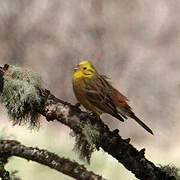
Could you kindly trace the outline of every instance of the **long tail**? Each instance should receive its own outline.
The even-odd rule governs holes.
[[[112,113],[111,115],[116,118],[123,122],[124,122],[124,120],[121,116],[121,115],[120,115],[117,113]],[[123,115],[122,115],[126,120],[127,118]]]
[[[131,117],[132,118],[140,125],[146,130],[153,135],[154,135],[152,130],[145,124],[137,117],[133,114],[135,113],[131,114],[130,118]]]

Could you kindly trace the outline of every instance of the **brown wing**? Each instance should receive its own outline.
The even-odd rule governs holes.
[[[84,79],[85,87],[85,93],[86,97],[90,103],[98,108],[104,112],[110,114],[115,117],[122,121],[124,121],[124,120],[118,112],[114,103],[113,104],[112,96],[112,92],[113,88],[108,81],[107,82],[104,76],[102,76],[98,75],[97,77],[90,79]]]
[[[131,112],[131,108],[128,104],[127,101],[128,101],[127,97],[120,93],[118,90],[114,89],[113,90],[113,94],[112,98],[113,102],[115,105],[117,107],[121,109],[126,113]]]
[[[118,106],[118,111],[122,112],[123,116],[124,115],[123,117],[127,118],[126,116],[128,116],[132,118],[141,126],[146,130],[153,135],[153,133],[151,129],[143,122],[137,117],[136,116],[132,111],[130,106],[127,103],[128,99],[118,91],[116,89],[112,90],[114,91],[113,96],[112,98],[114,103],[116,106],[117,108]]]

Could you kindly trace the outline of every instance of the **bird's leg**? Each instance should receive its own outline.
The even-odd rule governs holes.
[[[91,121],[93,124],[98,121],[101,121],[100,116],[98,114],[91,112],[89,112],[89,114],[92,118],[92,121]]]
[[[81,106],[81,105],[78,101],[74,106],[78,108]]]
[[[100,117],[98,115],[90,111],[88,112],[91,117],[95,118]]]
[[[88,112],[82,112],[80,116],[82,116],[79,118],[84,119],[92,117],[90,118],[93,119],[93,120],[99,118],[97,117],[99,116],[94,113],[90,111],[86,111]]]

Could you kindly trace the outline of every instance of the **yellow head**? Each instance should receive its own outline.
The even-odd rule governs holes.
[[[90,61],[83,61],[81,62],[80,62],[78,66],[74,68],[74,79],[83,78],[91,78],[96,74],[96,70],[95,69]]]

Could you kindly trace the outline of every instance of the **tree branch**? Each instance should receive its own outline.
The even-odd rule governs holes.
[[[71,104],[63,101],[57,98],[48,91],[43,89],[39,87],[39,95],[41,99],[41,105],[36,105],[35,110],[37,111],[44,116],[45,116],[48,121],[56,120],[66,125],[72,129],[75,133],[78,140],[78,145],[81,152],[89,161],[91,153],[94,151],[94,146],[98,150],[100,146],[105,152],[106,152],[116,159],[135,175],[138,179],[143,180],[157,180],[161,179],[166,180],[175,180],[175,177],[170,175],[156,166],[151,162],[145,158],[144,154],[145,152],[145,148],[139,151],[135,148],[129,143],[130,139],[122,139],[120,135],[118,134],[119,130],[110,131],[107,125],[104,124],[100,118],[89,114],[80,110],[78,106],[71,105]],[[7,66],[4,66],[4,68],[0,68],[1,74],[0,72],[0,76],[2,76],[5,71],[8,75],[8,71],[6,72]],[[4,85],[3,84],[3,78],[0,77],[0,84]],[[82,146],[81,141],[85,142]],[[0,88],[4,88],[1,85]],[[87,150],[89,152],[86,154]]]
[[[5,163],[4,162],[0,160],[0,176],[2,180],[10,180],[10,176],[8,171],[5,170],[4,165]],[[4,154],[1,154],[1,159],[3,155]]]
[[[6,171],[4,167],[5,165],[8,161],[9,156],[5,153],[0,151],[0,176],[2,180],[10,180],[11,178],[10,177],[10,173],[7,171]]]
[[[161,179],[166,180],[175,180],[175,177],[170,175],[163,171],[161,169],[145,158],[144,154],[145,152],[145,148],[139,151],[135,148],[129,143],[130,139],[122,139],[120,135],[118,134],[118,130],[113,131],[113,132],[109,130],[108,126],[103,123],[99,118],[89,114],[80,110],[78,106],[74,106],[57,98],[53,95],[47,90],[42,90],[41,88],[40,93],[43,104],[39,112],[46,117],[47,121],[55,120],[55,119],[71,128],[75,133],[82,133],[84,126],[91,124],[94,129],[100,133],[100,137],[96,140],[95,144],[98,150],[100,146],[105,151],[112,156],[125,166],[129,170],[140,180],[157,180]]]
[[[16,156],[37,162],[47,166],[67,175],[76,179],[81,180],[91,179],[92,180],[106,180],[90,171],[87,171],[85,167],[84,166],[77,163],[64,158],[62,158],[55,154],[47,151],[48,150],[37,149],[39,148],[28,147],[21,144],[17,141],[11,140],[0,140],[0,153],[9,157],[12,156]],[[8,177],[7,171],[5,171],[3,166],[1,166],[1,161],[0,164],[0,177],[5,177],[1,179],[5,180],[9,180]]]

